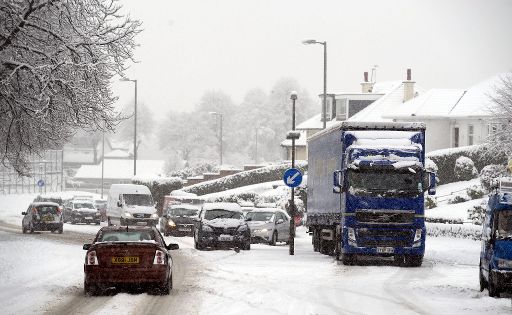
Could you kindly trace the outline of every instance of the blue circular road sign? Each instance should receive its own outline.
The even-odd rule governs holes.
[[[296,187],[300,185],[302,181],[302,174],[299,169],[293,168],[291,168],[286,170],[283,176],[283,180],[285,184],[289,187]]]
[[[37,185],[38,187],[42,187],[46,184],[45,183],[43,179],[39,179],[41,180],[38,180]]]

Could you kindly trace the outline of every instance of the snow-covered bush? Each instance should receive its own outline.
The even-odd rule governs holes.
[[[200,175],[204,173],[208,173],[217,172],[219,168],[215,163],[211,162],[207,163],[205,162],[197,165],[193,167],[187,167],[182,169],[171,171],[168,175],[174,177],[179,177],[183,179],[186,179],[187,177],[191,177]]]
[[[432,209],[436,207],[437,207],[437,200],[433,197],[429,195],[428,194],[425,198],[424,202],[426,210],[427,209]]]
[[[241,203],[248,202],[254,203],[258,194],[250,192],[242,192],[240,193],[235,193],[230,195],[213,198],[208,199],[209,202],[233,202],[241,204]]]
[[[479,176],[480,182],[483,188],[489,193],[491,189],[490,186],[492,180],[507,175],[506,165],[491,164],[484,167],[481,171]]]
[[[481,226],[470,224],[456,224],[434,223],[427,223],[426,226],[427,235],[435,237],[444,237],[463,238],[475,240],[481,240],[482,230]]]
[[[476,205],[474,206],[468,210],[468,217],[474,224],[478,225],[482,225],[485,215],[485,213],[486,209],[484,205]]]
[[[278,180],[282,179],[282,177],[286,169],[290,168],[291,164],[287,163],[279,164],[242,172],[217,179],[203,182],[185,187],[183,191],[194,193],[198,195],[202,195],[219,192],[244,186],[266,182]],[[307,169],[307,161],[300,161],[296,163],[296,167],[304,173]]]
[[[472,200],[474,199],[478,199],[482,198],[485,194],[485,192],[482,187],[475,185],[474,185],[467,188],[466,191],[467,196]]]
[[[164,196],[169,195],[173,190],[177,190],[183,188],[183,179],[176,177],[164,177],[156,176],[152,177],[144,176],[135,176],[131,179],[133,184],[138,184],[147,186],[150,190],[154,200],[157,202],[157,209],[160,215],[162,212],[163,203],[164,199]]]
[[[454,170],[454,174],[457,179],[457,180],[462,181],[470,180],[477,177],[478,176],[478,172],[474,165],[474,162],[469,158],[465,156],[460,156],[455,162]]]
[[[455,204],[465,202],[470,200],[466,193],[459,193],[448,199],[448,204]]]
[[[461,156],[465,156],[469,158],[474,162],[474,166],[480,171],[484,166],[491,164],[504,164],[507,162],[508,158],[505,153],[499,154],[491,154],[485,145],[474,145],[465,147],[453,148],[438,150],[427,153],[427,158],[431,159],[438,167],[437,175],[441,184],[445,184],[458,181],[454,173],[455,161]]]

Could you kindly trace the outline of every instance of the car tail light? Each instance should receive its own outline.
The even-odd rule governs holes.
[[[87,265],[98,265],[98,261],[97,256],[95,251],[91,251],[87,253],[86,264]]]
[[[157,250],[156,251],[154,259],[153,264],[160,265],[164,265],[166,264],[165,253],[163,251]]]

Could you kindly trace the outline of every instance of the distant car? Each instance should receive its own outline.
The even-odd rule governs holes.
[[[94,295],[100,294],[107,288],[114,287],[118,289],[124,288],[133,289],[148,289],[156,293],[168,295],[172,287],[172,259],[169,251],[180,248],[177,244],[166,244],[161,234],[155,227],[137,226],[106,226],[99,230],[92,244],[84,244],[83,249],[87,251],[84,266],[84,288],[85,294]]]
[[[67,220],[71,222],[71,224],[84,223],[91,224],[89,223],[94,223],[99,226],[101,219],[101,214],[99,210],[94,207],[92,200],[72,200],[69,207],[71,209],[70,214],[67,216]]]
[[[252,243],[266,243],[272,245],[276,245],[277,242],[288,242],[289,238],[290,220],[289,216],[283,211],[277,208],[259,208],[248,213],[246,218],[251,231]]]
[[[24,233],[38,231],[46,231],[57,232],[62,235],[63,231],[62,210],[57,203],[49,202],[32,202],[24,213],[22,212],[23,217],[22,222],[22,232]]]
[[[250,250],[251,240],[251,233],[248,225],[245,221],[241,208],[237,203],[204,203],[195,226],[194,233],[194,238],[195,248],[201,250],[207,247],[227,246],[240,248],[244,250]]]
[[[172,235],[186,235],[193,236],[194,228],[194,223],[198,216],[200,208],[200,206],[189,205],[185,204],[179,205],[173,205],[169,206],[167,211],[165,212],[160,221],[160,230],[165,236]]]
[[[106,217],[107,200],[105,199],[95,199],[93,202],[94,207],[98,210],[100,211],[101,221],[106,221],[107,215]]]

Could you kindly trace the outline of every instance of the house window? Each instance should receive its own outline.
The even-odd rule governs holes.
[[[453,132],[453,147],[459,147],[459,127],[454,127]]]
[[[336,114],[336,118],[339,122],[341,120],[345,120],[348,118],[347,115],[347,99],[337,99],[336,102],[336,108],[337,112]]]
[[[474,143],[474,126],[472,125],[468,125],[468,145],[473,145]]]
[[[490,123],[488,126],[488,135],[490,136],[495,134],[499,131],[500,127],[500,124],[498,123]]]

